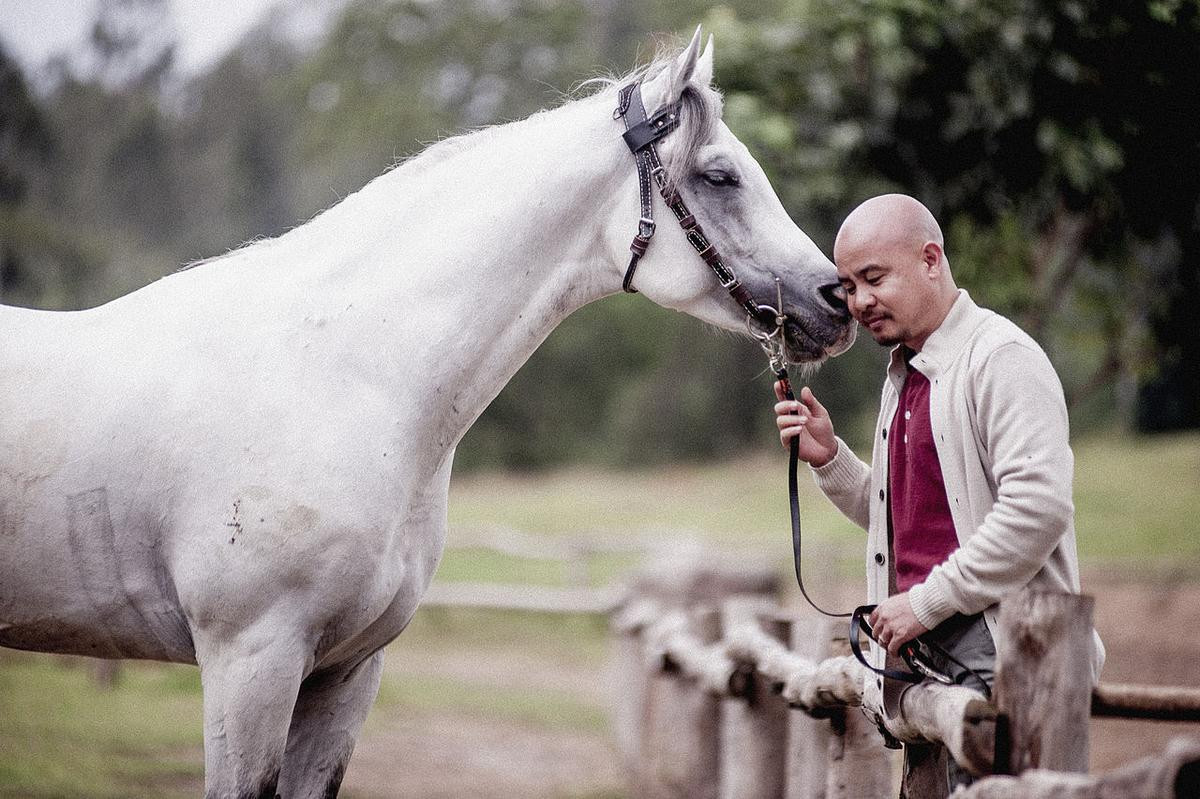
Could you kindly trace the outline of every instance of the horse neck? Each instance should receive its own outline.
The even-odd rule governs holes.
[[[354,303],[362,326],[347,347],[346,358],[373,360],[369,367],[426,435],[447,452],[551,331],[576,308],[616,290],[620,283],[606,229],[615,207],[629,205],[633,165],[601,98],[596,97],[481,133],[459,144],[456,151],[425,167],[419,161],[381,177],[311,224],[310,246],[339,246],[336,268],[327,270],[325,282],[332,301]]]

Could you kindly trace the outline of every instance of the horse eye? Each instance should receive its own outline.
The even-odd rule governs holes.
[[[711,170],[702,173],[702,179],[711,186],[720,187],[729,187],[739,185],[739,180],[734,174],[719,170]]]

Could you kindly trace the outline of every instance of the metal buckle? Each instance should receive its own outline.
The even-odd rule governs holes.
[[[784,328],[786,317],[783,310],[781,281],[776,275],[775,280],[778,306],[758,304],[756,310],[774,316],[775,327],[767,332],[754,329],[755,318],[747,312],[746,319],[747,329],[751,336],[756,339],[768,358],[772,369],[777,370],[784,365]]]
[[[928,678],[945,685],[954,685],[954,679],[932,667],[925,659],[915,639],[904,645],[902,649],[902,657],[912,670]]]
[[[646,217],[641,217],[638,222],[639,234],[643,239],[650,239],[654,234],[656,228],[656,224],[654,220]]]

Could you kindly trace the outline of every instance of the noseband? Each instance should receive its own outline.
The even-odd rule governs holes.
[[[679,126],[681,101],[668,104],[648,119],[641,95],[640,80],[624,86],[619,93],[619,103],[613,114],[613,119],[623,119],[626,129],[623,138],[635,158],[639,180],[640,212],[638,230],[630,245],[631,257],[622,284],[624,292],[637,293],[632,283],[639,260],[645,253],[655,230],[651,184],[651,177],[668,208],[672,211],[691,245],[711,269],[722,286],[746,313],[748,329],[770,355],[782,359],[784,326],[785,319],[778,279],[777,284],[778,306],[757,303],[749,291],[741,284],[733,270],[726,265],[668,178],[655,148],[655,143]],[[755,330],[751,321],[756,321],[765,326],[769,332]]]

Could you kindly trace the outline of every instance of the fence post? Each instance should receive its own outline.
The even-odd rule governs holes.
[[[641,756],[640,751],[644,710],[647,704],[648,668],[645,662],[643,633],[646,628],[662,611],[659,603],[649,599],[634,599],[621,608],[609,621],[612,634],[612,672],[610,677],[614,710],[613,719],[615,738],[625,775],[637,775]]]
[[[786,799],[825,799],[831,729],[831,724],[828,718],[816,718],[797,709],[789,714]],[[829,644],[834,634],[833,620],[811,614],[806,614],[792,620],[791,650],[815,663],[825,660],[829,653]]]
[[[1009,730],[1008,773],[1018,774],[1032,768],[1087,773],[1089,756],[1088,728],[1092,690],[1092,621],[1094,602],[1090,596],[1026,590],[1001,602],[997,634],[998,659],[994,693],[998,712],[1006,717]],[[997,763],[998,771],[1007,764]]]
[[[721,702],[721,767],[718,796],[722,799],[783,799],[789,709],[786,701],[774,691],[772,685],[754,671],[754,664],[742,662],[734,676],[733,696]],[[774,614],[774,602],[752,597],[732,597],[722,605],[725,634],[739,625],[754,625],[787,646],[790,630],[789,621]]]
[[[120,660],[101,659],[93,661],[91,665],[92,679],[96,687],[105,690],[112,690],[116,688],[122,677],[122,664]]]
[[[719,699],[692,680],[681,679],[662,671],[662,663],[646,658],[645,701],[640,732],[642,760],[638,776],[636,795],[645,799],[716,799],[719,776]],[[691,632],[704,644],[716,643],[721,635],[719,614],[712,608],[699,608],[688,615]]]
[[[877,728],[868,720],[859,707],[846,707],[833,720],[833,733],[829,741],[828,768],[825,799],[861,799],[893,796],[896,792],[892,768],[893,758]],[[839,634],[830,644],[830,656],[838,657],[851,655],[848,638]]]

